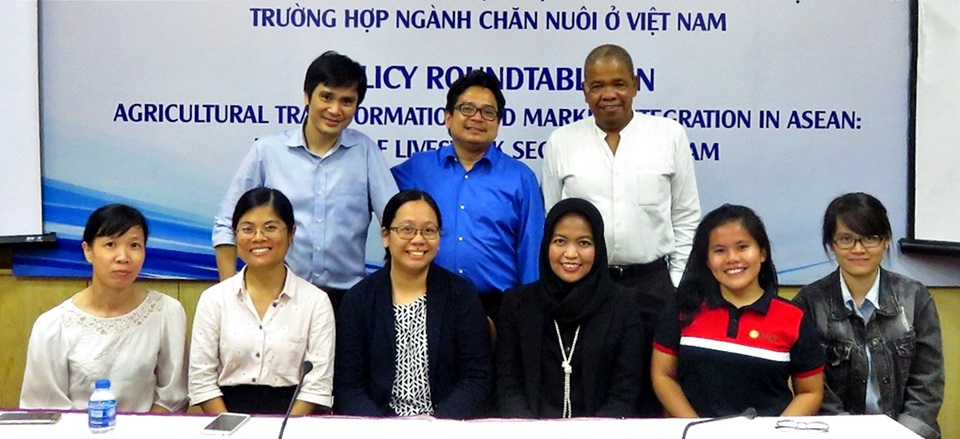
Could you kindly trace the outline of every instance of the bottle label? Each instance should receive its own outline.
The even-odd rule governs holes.
[[[107,428],[115,426],[116,418],[116,408],[117,404],[116,400],[104,400],[102,401],[90,401],[88,408],[88,424],[91,429]]]

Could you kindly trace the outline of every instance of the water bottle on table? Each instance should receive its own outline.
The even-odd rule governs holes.
[[[92,436],[102,437],[111,433],[115,429],[117,402],[116,397],[111,391],[111,383],[109,379],[98,379],[95,384],[95,390],[91,395],[88,404],[88,424]]]

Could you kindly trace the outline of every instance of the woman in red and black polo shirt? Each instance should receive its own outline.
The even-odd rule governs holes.
[[[706,215],[697,229],[688,265],[678,289],[678,300],[663,311],[656,331],[651,371],[654,389],[669,415],[677,417],[714,417],[739,413],[752,406],[762,416],[792,416],[816,414],[823,396],[823,353],[815,328],[796,305],[777,296],[777,278],[765,227],[755,212],[746,207],[726,204]],[[787,383],[792,378],[793,392]]]

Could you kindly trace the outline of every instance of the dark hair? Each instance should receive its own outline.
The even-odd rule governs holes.
[[[602,59],[608,59],[615,60],[625,65],[630,73],[631,77],[637,74],[630,54],[623,48],[617,45],[611,44],[604,44],[593,49],[586,58],[584,64],[584,76],[590,66],[594,63]]]
[[[483,70],[473,70],[455,81],[450,87],[447,94],[447,101],[445,109],[449,113],[453,113],[455,107],[459,98],[468,88],[476,86],[490,90],[494,96],[497,103],[498,120],[502,119],[503,113],[505,106],[505,98],[500,88],[498,79],[492,74]]]
[[[432,208],[436,215],[438,228],[442,231],[442,220],[440,210],[433,197],[426,192],[415,189],[411,189],[402,191],[396,194],[387,202],[382,215],[381,232],[388,231],[400,208],[406,203],[419,200],[425,202]],[[388,248],[383,261],[390,262],[390,253]]]
[[[238,199],[232,218],[232,228],[236,232],[241,217],[251,210],[258,207],[269,205],[291,231],[295,226],[294,215],[292,206],[288,198],[280,191],[276,189],[265,187],[258,187],[249,190]]]
[[[85,224],[82,240],[89,245],[93,245],[93,241],[98,237],[114,237],[122,235],[134,227],[139,227],[143,230],[145,246],[149,232],[147,222],[140,211],[133,207],[123,204],[110,204],[101,207],[92,212]]]
[[[837,228],[837,222],[841,221],[852,231],[863,236],[877,235],[887,240],[892,239],[892,231],[885,206],[876,198],[866,193],[859,192],[844,194],[832,200],[828,206],[824,215],[822,230],[822,244],[825,250],[830,248]]]
[[[761,265],[758,276],[759,285],[765,291],[778,289],[778,281],[770,243],[765,227],[760,217],[750,208],[738,205],[725,204],[705,215],[696,231],[687,265],[678,288],[678,300],[681,313],[687,315],[683,320],[684,324],[688,324],[699,309],[701,303],[710,291],[719,290],[719,284],[708,265],[710,235],[713,230],[728,223],[737,222],[749,233],[766,254],[766,259]]]
[[[367,79],[366,74],[362,66],[348,57],[331,50],[324,53],[318,57],[311,63],[306,72],[304,82],[304,92],[310,97],[318,85],[323,84],[331,88],[346,87],[355,87],[357,92],[357,106],[363,102],[367,88]]]

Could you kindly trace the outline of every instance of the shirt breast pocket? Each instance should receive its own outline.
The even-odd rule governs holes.
[[[853,346],[852,342],[827,340],[822,343],[825,350],[825,385],[843,399],[844,395],[847,395],[851,384],[848,379],[850,372],[850,359]]]
[[[307,340],[306,335],[295,334],[291,334],[281,338],[281,344],[279,353],[279,359],[282,363],[283,369],[292,368],[299,368],[305,357]]]
[[[669,175],[652,170],[645,172],[638,172],[633,179],[633,187],[625,189],[632,191],[634,202],[639,206],[656,206],[665,201],[670,199],[669,180]]]
[[[823,343],[825,350],[825,358],[827,365],[832,366],[840,366],[838,365],[849,363],[851,351],[853,346],[853,343],[842,341],[827,341]]]
[[[894,348],[897,356],[904,358],[912,358],[914,355],[916,340],[916,336],[914,331],[910,331],[903,336],[894,341]]]

